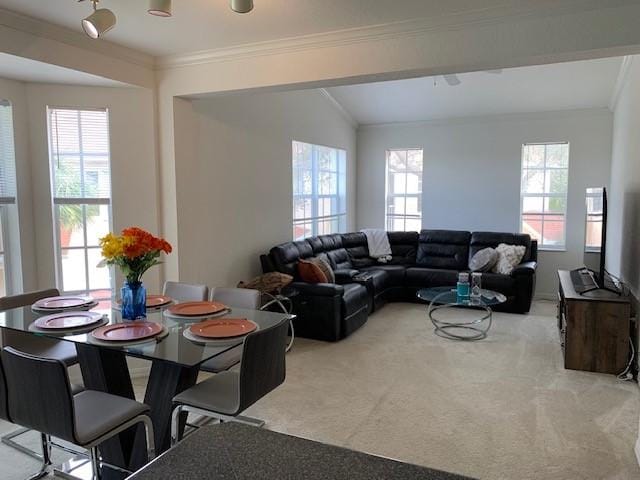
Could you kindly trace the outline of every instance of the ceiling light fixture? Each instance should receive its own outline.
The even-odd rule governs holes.
[[[91,0],[93,5],[93,13],[84,19],[82,21],[82,28],[89,37],[96,39],[100,37],[115,26],[116,22],[116,16],[112,11],[104,8],[98,9],[97,4],[99,0]]]
[[[233,11],[237,13],[247,13],[251,11],[254,7],[253,0],[230,0],[230,6]]]
[[[148,13],[152,15],[163,17],[172,17],[172,0],[149,0],[149,4]]]

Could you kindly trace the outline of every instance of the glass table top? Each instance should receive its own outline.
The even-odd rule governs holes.
[[[80,344],[86,344],[101,348],[108,348],[123,351],[127,355],[152,360],[162,360],[190,367],[198,365],[229,350],[242,343],[243,338],[222,345],[202,344],[193,342],[183,336],[183,331],[192,325],[205,319],[201,318],[187,319],[176,319],[165,316],[162,309],[147,310],[147,321],[155,322],[165,326],[168,331],[167,336],[144,343],[130,346],[112,345],[114,346],[94,345],[90,339],[90,333],[79,334],[54,332],[31,332],[28,327],[38,318],[44,315],[32,311],[30,306],[0,312],[0,328],[24,332],[32,335],[48,337]],[[229,313],[214,318],[237,317],[249,319],[257,324],[261,329],[270,327],[279,323],[285,319],[291,320],[294,316],[281,313],[240,309],[233,308]],[[119,309],[103,309],[97,308],[92,310],[104,314],[108,319],[108,324],[123,323]]]
[[[477,298],[463,297],[459,297],[455,287],[446,286],[448,287],[437,287],[421,289],[417,293],[417,297],[422,300],[436,304],[446,304],[454,306],[468,307],[483,306],[494,306],[504,303],[507,299],[505,295],[491,290],[481,289],[481,297]]]

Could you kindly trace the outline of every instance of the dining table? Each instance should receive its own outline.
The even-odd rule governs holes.
[[[154,431],[156,453],[160,454],[170,447],[170,428],[173,397],[195,384],[202,364],[243,343],[243,337],[233,338],[227,342],[199,342],[188,338],[183,334],[193,323],[200,322],[204,318],[174,318],[165,314],[165,308],[149,309],[145,321],[160,323],[163,328],[163,334],[148,341],[132,344],[97,342],[89,331],[35,331],[32,324],[42,315],[28,306],[0,312],[0,329],[22,332],[27,335],[43,336],[74,343],[85,389],[101,391],[135,400],[133,384],[126,357],[131,357],[148,360],[151,364],[143,402],[150,407]],[[144,429],[140,426],[135,426],[102,444],[99,448],[103,462],[132,471],[139,469],[147,462]],[[294,315],[265,311],[232,308],[221,316],[214,318],[245,318],[256,323],[259,329],[270,328],[286,319],[291,320]],[[95,308],[91,310],[104,314],[104,324],[125,323],[118,308]],[[180,424],[182,430],[186,421],[184,414]]]

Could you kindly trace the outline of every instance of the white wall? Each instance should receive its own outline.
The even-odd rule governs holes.
[[[46,110],[48,106],[89,107],[104,107],[109,108],[112,186],[112,214],[114,231],[119,231],[123,228],[134,225],[147,229],[152,232],[158,232],[159,227],[156,131],[154,121],[154,96],[151,90],[140,88],[108,88],[36,84],[26,84],[29,123],[35,236],[35,252],[38,269],[38,286],[43,288],[55,285],[55,269],[47,127]],[[144,276],[149,291],[160,291],[159,271],[156,267]]]
[[[609,193],[609,213],[607,237],[607,269],[613,274],[618,276],[628,285],[636,300],[640,299],[640,225],[640,58],[633,57],[614,110],[612,163],[611,170],[611,181]],[[640,464],[640,432],[635,447],[636,455]],[[640,344],[640,338],[636,345]]]
[[[176,160],[178,229],[179,241],[179,275],[181,280],[223,286],[233,286],[260,273],[259,256],[277,243],[292,240],[292,177],[291,168],[293,140],[342,148],[347,151],[348,199],[348,230],[355,228],[355,162],[356,136],[355,129],[320,92],[314,90],[279,93],[252,94],[186,101],[176,103]]]
[[[423,200],[423,228],[514,232],[519,231],[521,156],[522,143],[536,142],[570,141],[570,150],[567,232],[567,250],[563,252],[539,252],[537,295],[553,297],[557,289],[556,270],[560,268],[576,268],[582,264],[584,237],[584,196],[586,186],[609,185],[612,116],[608,109],[486,117],[394,125],[361,127],[358,132],[358,173],[357,209],[358,228],[384,227],[385,203],[385,150],[389,148],[419,147],[424,149]]]

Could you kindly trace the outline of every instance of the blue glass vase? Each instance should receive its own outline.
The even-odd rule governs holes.
[[[146,290],[141,281],[133,282],[129,282],[125,281],[121,291],[122,302],[121,311],[121,315],[124,320],[132,320],[146,318]]]

